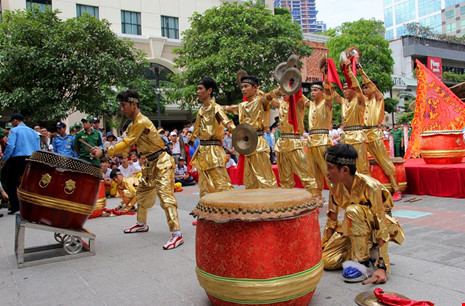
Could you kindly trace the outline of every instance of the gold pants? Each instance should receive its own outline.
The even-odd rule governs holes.
[[[244,167],[244,184],[247,189],[265,189],[278,188],[277,182],[270,161],[269,152],[261,152],[245,156]]]
[[[317,186],[317,195],[322,196],[322,191],[324,188],[324,180],[329,184],[326,176],[327,168],[325,156],[326,149],[330,146],[317,146],[315,147],[311,147],[307,148],[307,162],[309,166],[311,172],[315,178]]]
[[[293,188],[295,184],[294,177],[294,173],[297,174],[306,190],[312,194],[315,194],[317,190],[317,185],[315,179],[307,166],[307,162],[305,154],[303,148],[295,150],[288,152],[277,152],[277,162],[281,186],[284,188]]]
[[[325,228],[323,239],[323,251],[322,255],[325,269],[330,270],[341,269],[344,261],[349,260],[357,260],[361,263],[370,259],[370,249],[373,247],[373,243],[377,243],[376,238],[376,231],[374,228],[374,218],[368,206],[353,204],[347,207],[343,220],[339,224],[332,236],[328,238],[326,235],[327,229]],[[385,262],[388,262],[389,258],[384,258]],[[387,256],[387,243],[385,243],[386,249]]]
[[[225,167],[219,167],[206,170],[198,170],[199,175],[199,179],[200,197],[202,197],[209,193],[233,190],[233,187],[228,173]]]
[[[136,197],[138,205],[137,220],[140,223],[147,223],[147,213],[148,209],[154,206],[157,194],[160,200],[160,205],[165,212],[165,213],[170,232],[180,230],[177,209],[177,202],[174,196],[174,170],[175,166],[174,159],[167,153],[165,152],[161,154],[159,158],[151,162],[147,161],[142,167],[142,176],[136,193]]]
[[[371,154],[378,164],[382,169],[385,174],[389,179],[392,187],[394,191],[401,190],[397,182],[395,175],[395,167],[391,160],[389,156],[385,145],[384,144],[383,140],[378,138],[375,141],[367,143],[367,151]]]
[[[371,173],[369,169],[369,163],[366,143],[362,142],[364,143],[359,143],[349,144],[354,147],[358,154],[358,159],[357,157],[356,164],[357,172],[371,176]]]

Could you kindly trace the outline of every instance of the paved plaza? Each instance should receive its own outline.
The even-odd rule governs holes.
[[[179,203],[179,217],[185,241],[184,245],[174,250],[165,251],[161,248],[169,237],[163,210],[157,205],[149,211],[148,223],[151,229],[148,233],[124,234],[122,230],[135,222],[136,216],[122,216],[91,219],[86,222],[85,228],[96,234],[96,256],[88,257],[18,269],[14,252],[14,239],[15,217],[6,215],[6,209],[0,210],[5,215],[0,221],[0,305],[210,305],[205,293],[198,283],[195,274],[195,228],[192,224],[193,218],[189,214],[197,203],[199,198],[197,186],[190,186],[175,195]],[[406,195],[402,201],[396,203],[394,213],[403,227],[406,238],[402,246],[390,244],[392,271],[386,284],[374,285],[349,284],[342,281],[340,271],[325,272],[316,290],[311,305],[356,305],[354,299],[357,294],[380,287],[386,291],[394,291],[416,300],[428,300],[440,305],[462,305],[465,301],[465,199],[445,198],[426,196]],[[55,243],[53,233],[32,229],[26,229],[26,247]],[[326,204],[319,212],[320,228],[325,224]],[[113,209],[119,203],[118,199],[109,199],[106,206]],[[422,200],[410,203],[403,201],[414,197]],[[324,191],[324,198],[328,197],[328,191]]]

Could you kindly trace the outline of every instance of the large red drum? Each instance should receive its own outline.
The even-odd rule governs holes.
[[[398,184],[400,188],[400,191],[404,192],[407,188],[407,184],[406,171],[404,166],[405,160],[400,157],[394,157],[390,158],[394,165],[395,169],[395,177]],[[371,176],[376,179],[386,187],[391,193],[394,192],[393,188],[391,184],[388,176],[384,173],[382,169],[377,162],[373,159],[369,159],[370,163],[370,168]]]
[[[438,131],[426,131],[421,134],[421,156],[427,164],[451,164],[460,163],[465,155],[465,145],[462,131],[454,130],[440,130]]]
[[[104,210],[106,206],[106,202],[105,185],[103,181],[100,182],[100,187],[98,197],[92,213],[89,217],[89,219],[99,217],[103,215]]]
[[[102,173],[100,167],[76,158],[44,151],[35,151],[29,159],[18,192],[20,203],[20,212],[21,218],[31,222],[39,223],[55,227],[70,229],[81,229],[95,206],[102,177]]]
[[[213,193],[202,197],[192,214],[198,217],[196,232],[196,271],[199,282],[206,292],[213,305],[308,305],[323,274],[321,241],[316,202],[308,191],[300,189],[261,189],[259,190],[239,190]]]

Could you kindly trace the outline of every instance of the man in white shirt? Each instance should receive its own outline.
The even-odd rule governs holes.
[[[131,177],[135,171],[134,167],[131,165],[130,165],[127,157],[125,157],[121,159],[121,164],[118,168],[121,172],[124,178],[125,177]]]
[[[170,134],[170,139],[173,145],[171,152],[176,164],[178,164],[179,158],[181,154],[181,150],[179,141],[178,140],[178,136],[176,132],[174,131],[173,130]]]

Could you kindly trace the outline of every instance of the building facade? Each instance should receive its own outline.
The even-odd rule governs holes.
[[[315,0],[274,0],[274,7],[286,8],[290,10],[293,20],[298,23],[301,27],[303,33],[322,32],[326,31],[326,25],[321,21],[317,21],[317,12],[316,7]]]
[[[455,24],[453,19],[459,18],[464,19],[461,15],[462,11],[465,15],[465,9],[460,8],[465,5],[465,1],[461,0],[384,0],[384,12],[385,38],[390,41],[399,38],[405,34],[405,25],[412,22],[418,22],[420,25],[430,27],[438,34],[442,33],[455,35],[459,34],[463,35],[465,31],[460,20],[455,20]]]

